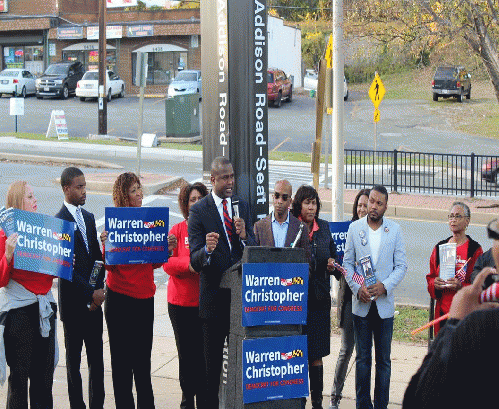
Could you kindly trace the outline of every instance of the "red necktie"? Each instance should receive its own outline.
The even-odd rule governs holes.
[[[229,242],[232,238],[232,220],[229,215],[227,207],[227,200],[225,199],[224,198],[222,202],[223,206],[223,210],[224,222],[228,237],[229,237]]]

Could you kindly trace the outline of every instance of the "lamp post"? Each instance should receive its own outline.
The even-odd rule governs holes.
[[[106,0],[99,0],[99,63],[98,94],[98,135],[107,135],[107,109],[106,86],[106,42]]]

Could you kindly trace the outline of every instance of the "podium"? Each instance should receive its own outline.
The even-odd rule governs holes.
[[[306,349],[306,337],[302,336],[302,325],[306,323],[306,307],[308,292],[308,264],[304,249],[296,248],[278,248],[249,246],[244,249],[241,261],[225,272],[222,278],[221,287],[231,289],[231,306],[229,344],[225,345],[219,395],[221,408],[268,409],[305,409],[305,398],[308,394],[308,367]],[[259,364],[246,369],[248,355],[252,357],[254,352],[248,352],[248,346],[260,345],[271,345],[270,352],[256,353]],[[298,341],[299,347],[281,351],[277,347]],[[264,288],[250,287],[254,282],[267,284],[268,292]],[[263,278],[256,275],[248,275],[248,271],[256,271],[263,269]],[[303,393],[300,397],[286,398],[289,393]],[[248,383],[245,374],[258,380],[253,383]],[[264,380],[273,378],[264,376],[275,374],[281,375],[268,382]],[[262,321],[261,325],[247,325],[254,323],[251,318]],[[253,317],[245,317],[249,311],[255,312]],[[245,306],[255,300],[254,307]],[[269,299],[274,301],[278,308],[272,306]],[[262,356],[266,363],[261,364]],[[257,263],[266,263],[258,267]],[[288,323],[298,321],[302,323]]]

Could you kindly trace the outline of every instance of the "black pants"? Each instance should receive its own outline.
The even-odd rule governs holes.
[[[10,370],[8,381],[7,402],[6,409],[28,409],[28,378],[29,380],[29,392],[30,408],[35,409],[53,409],[53,400],[52,391],[54,368],[55,336],[55,325],[57,308],[56,304],[51,304],[54,313],[50,319],[50,332],[47,338],[42,337],[40,333],[39,304],[35,303],[28,306],[11,310],[7,314],[5,323],[4,338],[6,360]]]
[[[132,391],[134,379],[137,395],[137,407],[141,409],[154,409],[154,398],[151,380],[151,354],[153,339],[154,307],[154,298],[138,299],[121,294],[108,289],[106,297],[105,314],[108,330],[111,358],[113,385],[115,400],[115,408],[120,409],[135,409],[135,404]]]
[[[219,399],[218,397],[223,359],[223,350],[226,337],[228,342],[229,329],[230,323],[229,309],[228,307],[225,315],[217,318],[202,318],[203,343],[203,347],[206,370],[205,388],[203,394],[203,402],[197,406],[202,409],[219,409]]]
[[[194,398],[200,399],[200,390],[203,385],[204,375],[205,371],[203,353],[203,342],[201,324],[198,307],[185,307],[168,303],[168,310],[175,337],[179,360],[179,377],[181,389],[183,394],[181,406],[182,409],[194,409]]]
[[[65,339],[68,392],[71,409],[86,409],[83,397],[82,380],[80,370],[83,343],[85,343],[86,354],[89,371],[89,409],[103,409],[105,397],[104,386],[103,339],[102,341],[103,329],[103,317],[102,308],[93,311],[84,311],[80,314],[70,315],[66,314],[63,322]]]

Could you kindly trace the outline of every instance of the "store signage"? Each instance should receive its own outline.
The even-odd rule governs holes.
[[[138,5],[138,1],[136,0],[107,0],[107,8],[129,7],[134,7]]]
[[[126,27],[126,33],[127,37],[140,37],[153,36],[154,34],[154,26],[152,25],[135,25],[131,26]]]
[[[291,324],[306,324],[307,311],[309,263],[247,263],[242,265],[242,326],[274,325]]]
[[[8,12],[8,0],[0,0],[0,12]]]
[[[253,339],[242,340],[243,380],[243,400],[245,404],[256,402],[308,397],[308,387],[307,336],[295,336]]]
[[[49,124],[46,135],[47,138],[56,137],[60,140],[68,140],[68,129],[65,115],[64,111],[60,110],[52,110]]]
[[[106,29],[106,39],[111,39],[122,38],[123,27],[121,26],[107,26]],[[87,39],[90,40],[94,40],[99,39],[99,27],[97,26],[91,26],[87,27]]]
[[[57,39],[83,39],[83,27],[58,27],[57,30]]]

